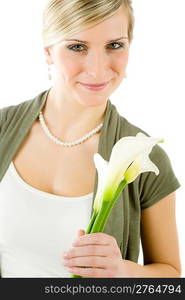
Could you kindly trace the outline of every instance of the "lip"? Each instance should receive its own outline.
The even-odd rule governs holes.
[[[102,87],[106,85],[107,85],[108,81],[106,82],[105,82],[94,84],[80,82],[80,84],[90,87]]]
[[[81,85],[89,89],[98,90],[103,89],[109,82],[110,81],[98,84],[88,84],[82,83],[80,82]]]

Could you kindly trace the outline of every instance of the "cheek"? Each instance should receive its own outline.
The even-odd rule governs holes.
[[[79,61],[75,58],[72,58],[64,57],[58,62],[57,67],[58,65],[58,72],[66,78],[66,80],[69,80],[75,76],[79,73],[81,69],[80,65],[81,65]]]
[[[66,70],[68,70],[72,72],[76,72],[75,71],[80,69],[80,67],[81,63],[79,58],[74,56],[69,56],[71,57],[66,57],[64,61],[63,59],[63,63],[64,65]]]
[[[124,73],[125,70],[128,62],[128,53],[124,53],[126,54],[123,54],[117,57],[114,61],[114,66],[116,71],[121,74]]]

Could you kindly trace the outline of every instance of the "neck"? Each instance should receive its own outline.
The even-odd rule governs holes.
[[[64,141],[71,141],[76,139],[84,135],[96,127],[103,122],[105,109],[106,109],[107,102],[105,101],[102,105],[94,106],[85,106],[76,101],[72,101],[70,97],[58,89],[54,87],[52,87],[47,98],[46,103],[42,111],[46,122],[51,132],[59,138]]]

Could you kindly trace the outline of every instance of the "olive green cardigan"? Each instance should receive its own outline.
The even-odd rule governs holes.
[[[157,176],[152,172],[146,172],[137,177],[135,181],[126,186],[126,187],[117,201],[110,215],[107,223],[105,227],[104,232],[115,237],[121,250],[123,259],[127,259],[132,261],[137,262],[139,253],[140,241],[140,232],[141,210],[147,208],[177,189],[180,185],[173,171],[168,157],[166,153],[160,146],[156,145],[153,149],[150,155],[151,160],[156,164],[161,173]],[[22,102],[16,105],[8,106],[0,109],[0,181],[1,181],[11,161],[39,113],[46,102],[50,89],[42,92],[33,99]],[[104,117],[104,123],[100,135],[98,152],[104,159],[108,161],[114,144],[123,136],[134,136],[139,132],[147,133],[130,123],[118,113],[115,106],[108,99]],[[94,202],[97,186],[97,181],[98,177],[96,171],[93,199]]]

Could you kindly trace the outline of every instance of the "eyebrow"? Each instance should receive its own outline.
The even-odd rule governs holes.
[[[85,41],[77,39],[67,39],[63,41],[75,41],[89,44],[89,42],[87,41]],[[112,42],[117,41],[123,39],[128,39],[128,37],[122,37],[114,39],[107,41],[108,42]]]

